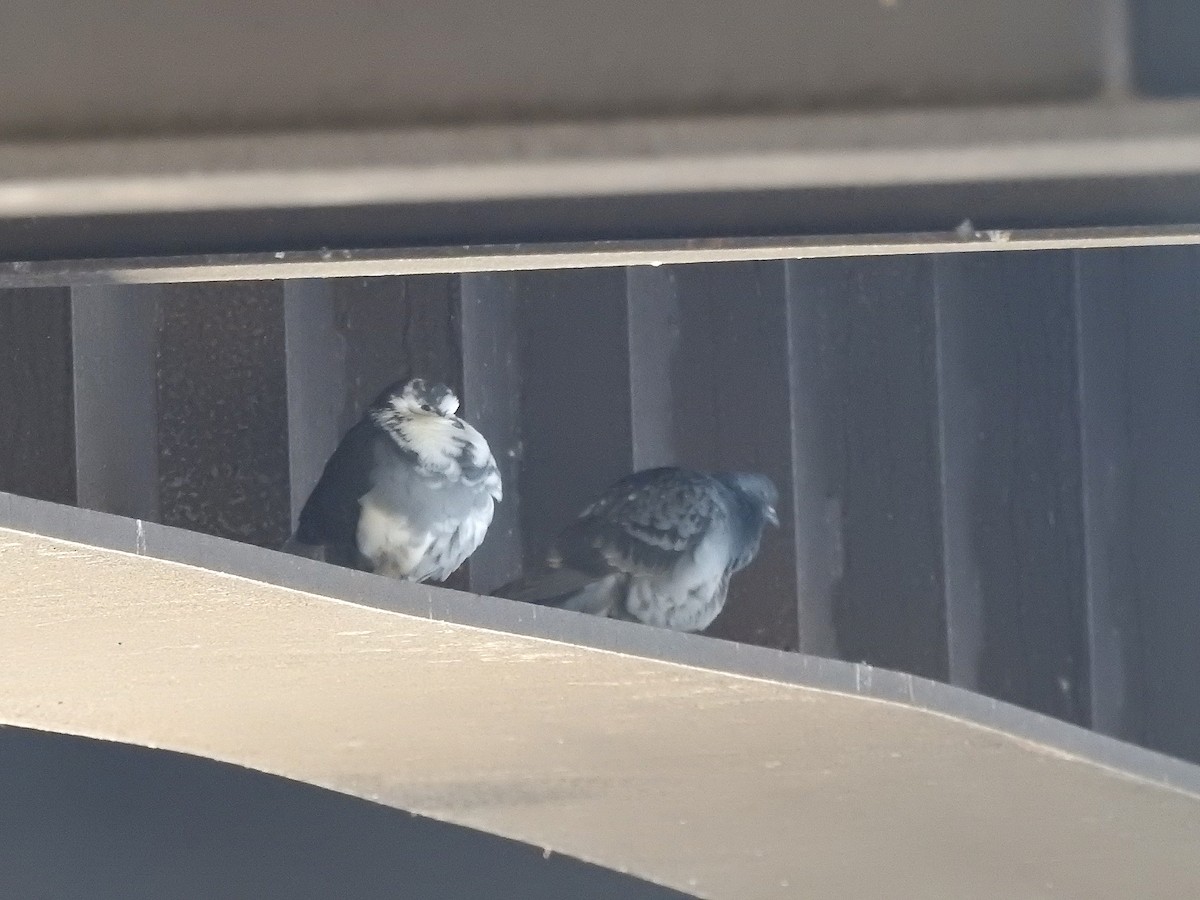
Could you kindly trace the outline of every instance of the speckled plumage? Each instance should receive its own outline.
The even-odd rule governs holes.
[[[561,533],[547,556],[547,570],[535,572],[495,592],[500,596],[601,615],[623,618],[680,631],[698,631],[708,627],[724,606],[731,575],[750,563],[757,553],[765,523],[777,521],[774,506],[778,499],[775,487],[766,476],[746,473],[707,474],[671,466],[634,473],[611,486]]]
[[[455,415],[459,401],[448,387],[417,379],[388,388],[341,441],[300,514],[298,529],[285,550],[408,581],[445,580],[478,548],[485,536],[502,493],[500,474],[487,442],[477,430]]]

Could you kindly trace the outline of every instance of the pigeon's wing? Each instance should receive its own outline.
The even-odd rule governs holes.
[[[346,434],[327,463],[318,482],[302,509],[293,542],[305,545],[327,547],[325,560],[342,565],[361,567],[357,546],[357,529],[361,508],[358,500],[372,488],[372,475],[376,462],[376,444],[383,439],[374,423],[365,420],[359,422]]]
[[[485,438],[474,427],[462,420],[456,418],[457,432],[454,436],[457,449],[457,461],[459,469],[459,476],[466,484],[479,487],[484,490],[498,503],[503,499],[501,477],[492,452]]]
[[[713,479],[701,473],[670,467],[663,467],[633,474],[615,483],[573,523],[564,530],[551,553],[551,563],[572,568],[598,577],[616,571],[639,575],[657,575],[673,570],[680,560],[692,554],[714,528],[723,525],[729,515],[724,493]]]

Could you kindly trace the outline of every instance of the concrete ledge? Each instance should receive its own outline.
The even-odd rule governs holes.
[[[403,585],[243,545],[144,523],[1,495],[0,563],[5,595],[0,620],[0,722],[180,751],[268,772],[542,847],[700,896],[742,898],[783,896],[998,897],[1173,897],[1200,894],[1200,769],[963,691],[890,672],[661,631],[437,589]]]

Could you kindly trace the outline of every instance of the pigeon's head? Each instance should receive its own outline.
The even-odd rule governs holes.
[[[779,522],[776,507],[778,500],[778,491],[772,480],[763,474],[736,472],[724,474],[718,477],[741,496],[757,513],[762,521],[778,526]]]
[[[432,416],[450,416],[455,414],[459,406],[459,400],[451,389],[442,383],[432,382],[419,378],[415,378],[403,383],[398,383],[388,388],[380,398],[379,405],[403,417]]]

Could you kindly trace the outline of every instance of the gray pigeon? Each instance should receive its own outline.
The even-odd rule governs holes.
[[[477,430],[455,415],[460,401],[446,385],[415,379],[387,388],[339,443],[301,512],[296,533],[284,546],[285,551],[408,581],[445,580],[479,547],[493,518],[494,504],[502,499],[501,478],[487,442]]]
[[[496,591],[497,596],[629,620],[679,631],[691,632],[704,630],[723,609],[731,576],[755,559],[766,522],[777,525],[777,489],[767,476],[748,473],[709,474],[673,467],[662,467],[631,474],[612,485],[558,536],[547,557],[547,566]]]

